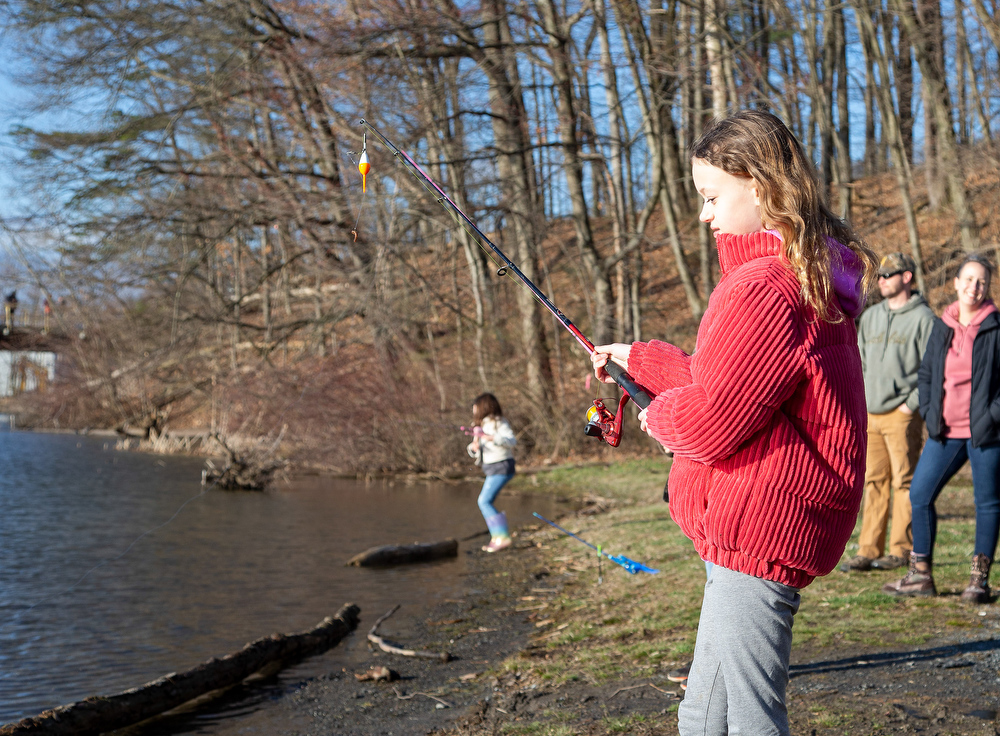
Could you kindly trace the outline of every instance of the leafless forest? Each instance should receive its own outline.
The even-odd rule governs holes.
[[[587,356],[523,288],[502,274],[471,237],[385,149],[367,139],[372,168],[365,193],[357,167],[364,117],[435,176],[455,201],[594,342],[669,337],[688,349],[718,272],[713,243],[696,218],[700,203],[689,178],[686,149],[712,118],[743,107],[768,107],[791,125],[815,161],[834,210],[859,223],[877,251],[912,250],[922,287],[933,290],[961,251],[996,248],[997,130],[1000,24],[995,0],[790,0],[562,0],[454,2],[450,0],[166,0],[0,0],[5,43],[17,49],[21,81],[57,124],[17,128],[21,185],[35,206],[4,225],[24,278],[57,306],[52,317],[71,343],[62,382],[34,403],[36,422],[66,426],[201,427],[232,433],[268,433],[287,425],[288,450],[300,461],[351,471],[438,470],[461,461],[472,398],[485,389],[497,393],[533,462],[599,452],[581,430],[595,387],[586,385]],[[654,452],[633,427],[624,451]]]

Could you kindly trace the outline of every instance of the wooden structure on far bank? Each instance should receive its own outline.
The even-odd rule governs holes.
[[[11,330],[6,334],[0,334],[0,397],[9,397],[32,391],[44,392],[55,377],[59,353],[64,348],[65,338],[58,335],[25,328]]]

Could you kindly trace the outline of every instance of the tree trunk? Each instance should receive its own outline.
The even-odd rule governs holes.
[[[636,57],[629,53],[628,62],[636,85],[640,92],[635,96],[639,105],[655,182],[649,187],[647,204],[637,222],[637,233],[644,232],[645,225],[652,210],[650,206],[658,196],[664,216],[667,233],[680,279],[693,316],[699,319],[704,311],[704,305],[699,295],[681,245],[680,236],[669,191],[663,182],[665,167],[663,161],[664,137],[660,128],[660,117],[654,112],[658,106],[669,102],[656,97],[655,88],[651,89],[649,98],[643,93],[642,77]],[[617,0],[614,5],[624,48],[632,48],[633,41],[645,69],[649,70],[654,65],[650,38],[641,20],[642,16],[636,3],[631,0]],[[638,246],[639,240],[633,240],[626,248],[626,253]]]
[[[820,174],[822,186],[821,191],[824,201],[830,203],[830,188],[834,181],[836,166],[835,156],[834,89],[834,77],[835,73],[837,37],[834,26],[834,9],[829,3],[825,3],[822,13],[823,23],[822,34],[823,38],[820,66],[821,72],[816,86],[821,96],[822,102],[818,116],[820,136]]]
[[[973,99],[971,103],[974,107],[978,123],[984,139],[990,141],[992,137],[989,117],[986,113],[986,107],[980,87],[981,78],[972,54],[964,19],[964,14],[957,14],[956,21],[961,40],[959,47],[959,52],[964,60],[964,68],[966,72],[966,80]],[[962,7],[965,3],[959,2],[957,7]],[[997,31],[996,24],[990,23],[994,26],[993,31]],[[979,1],[973,0],[975,5],[980,5]],[[989,89],[988,81],[984,88]],[[970,132],[970,141],[972,137]]]
[[[572,211],[572,217],[578,249],[591,281],[591,296],[594,306],[593,342],[602,345],[609,340],[613,332],[613,304],[610,278],[595,247],[584,188],[583,166],[579,155],[580,149],[577,133],[579,125],[568,44],[571,30],[566,19],[560,17],[552,0],[537,0],[542,19],[551,65],[550,71],[557,96],[557,107],[559,122],[559,135],[563,158],[563,168]]]
[[[484,47],[477,51],[477,60],[488,78],[492,123],[505,209],[513,226],[518,267],[526,277],[534,282],[537,277],[537,258],[536,247],[538,203],[531,171],[530,144],[527,135],[527,116],[515,60],[512,56],[510,32],[507,26],[507,10],[502,0],[487,0],[482,9]],[[528,289],[517,288],[516,297],[521,320],[521,335],[528,391],[540,406],[549,406],[543,400],[551,391],[552,377],[540,307]]]
[[[921,5],[921,12],[915,12],[910,0],[892,0],[908,33],[915,40],[914,50],[928,94],[928,118],[934,121],[937,148],[951,204],[959,226],[963,248],[969,253],[979,248],[979,229],[965,189],[965,175],[954,132],[951,103],[946,77],[941,36],[940,8],[936,0],[924,0]]]
[[[623,140],[622,131],[624,122],[618,91],[617,75],[611,53],[611,48],[606,19],[605,0],[595,0],[594,13],[600,51],[600,63],[603,76],[608,113],[609,142],[610,154],[608,158],[608,187],[613,228],[614,252],[619,253],[623,250],[625,234],[630,228],[625,194],[626,188],[622,159]],[[629,328],[631,315],[628,302],[631,293],[627,263],[624,259],[615,266],[615,341],[624,341]]]
[[[877,34],[869,0],[852,0],[864,54],[868,63],[877,65],[881,84],[876,85],[876,96],[883,125],[883,136],[887,141],[893,160],[893,167],[900,193],[903,211],[916,270],[915,277],[918,289],[926,295],[926,290],[919,234],[910,188],[910,171],[899,123],[891,95],[889,62],[885,55],[880,53]]]
[[[838,213],[843,218],[849,218],[851,214],[851,204],[853,188],[852,163],[850,145],[850,120],[848,96],[848,71],[846,33],[843,7],[838,6],[834,12],[834,31],[837,36],[835,54],[836,62],[835,69],[837,78],[836,87],[836,101],[838,113],[838,123],[835,140],[837,153],[837,179],[839,190]]]
[[[714,118],[719,119],[726,117],[727,103],[726,87],[723,60],[723,51],[718,4],[725,0],[704,0],[705,24],[705,47],[710,76],[710,84],[712,96],[712,110]]]
[[[865,118],[865,146],[863,164],[863,172],[866,177],[874,175],[882,170],[882,163],[879,156],[879,147],[876,132],[876,111],[875,90],[876,84],[874,70],[873,71],[874,61],[866,52],[864,56],[865,62],[865,79],[864,96]]]
[[[914,79],[911,42],[904,25],[894,23],[894,16],[879,12],[884,30],[887,51],[893,49],[892,30],[893,26],[898,27],[898,45],[892,56],[896,83],[895,87],[898,99],[898,116],[901,135],[907,158],[911,165],[915,165],[913,141],[913,130],[914,124],[913,109]]]

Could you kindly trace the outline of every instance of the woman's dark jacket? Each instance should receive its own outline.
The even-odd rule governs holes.
[[[982,322],[973,343],[970,418],[971,437],[973,448],[1000,442],[1000,312],[993,312]],[[946,357],[953,338],[954,330],[946,325],[942,319],[936,318],[918,374],[919,398],[919,411],[926,424],[929,436],[938,441],[943,440],[944,425],[943,418],[944,374]]]

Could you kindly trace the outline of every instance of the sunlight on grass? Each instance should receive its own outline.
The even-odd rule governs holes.
[[[499,731],[506,736],[574,736],[577,732],[572,728],[568,726],[560,724],[552,725],[538,721],[534,721],[530,723],[508,723],[503,725]]]
[[[663,487],[668,475],[671,461],[667,456],[631,459],[587,465],[583,467],[558,467],[538,473],[517,475],[510,483],[511,488],[535,493],[542,492],[581,498],[587,495],[595,495],[622,501],[649,503],[661,500]],[[662,506],[660,510],[666,515],[666,507]]]
[[[634,726],[645,723],[649,720],[644,716],[637,714],[633,714],[625,717],[606,717],[602,719],[602,723],[607,733],[630,733]]]
[[[605,559],[601,564],[602,582],[598,583],[597,553],[553,529],[541,527],[525,534],[541,548],[549,575],[563,584],[559,596],[549,602],[549,616],[566,629],[536,642],[532,653],[500,668],[555,686],[575,680],[596,685],[630,678],[668,685],[665,674],[689,660],[693,651],[705,580],[704,564],[669,515],[669,508],[659,500],[667,465],[665,461],[629,460],[617,465],[562,469],[539,475],[539,486],[570,497],[594,493],[622,502],[605,514],[567,518],[562,525],[612,554],[621,554],[661,570],[658,575],[631,574]],[[810,647],[809,660],[831,655],[815,649],[853,645],[880,649],[919,645],[949,630],[979,626],[975,610],[960,603],[958,594],[968,582],[974,527],[971,487],[959,485],[946,488],[939,500],[939,531],[933,572],[941,597],[902,600],[880,592],[883,585],[904,575],[905,569],[882,572],[846,573],[836,570],[803,589],[801,607],[794,624],[794,647]],[[850,713],[813,712],[815,727],[836,730],[852,720]],[[524,723],[502,733],[563,733],[567,726],[546,715],[548,726]],[[602,723],[607,734],[643,730],[635,720],[607,718]],[[846,555],[856,554],[859,523],[852,537]]]

